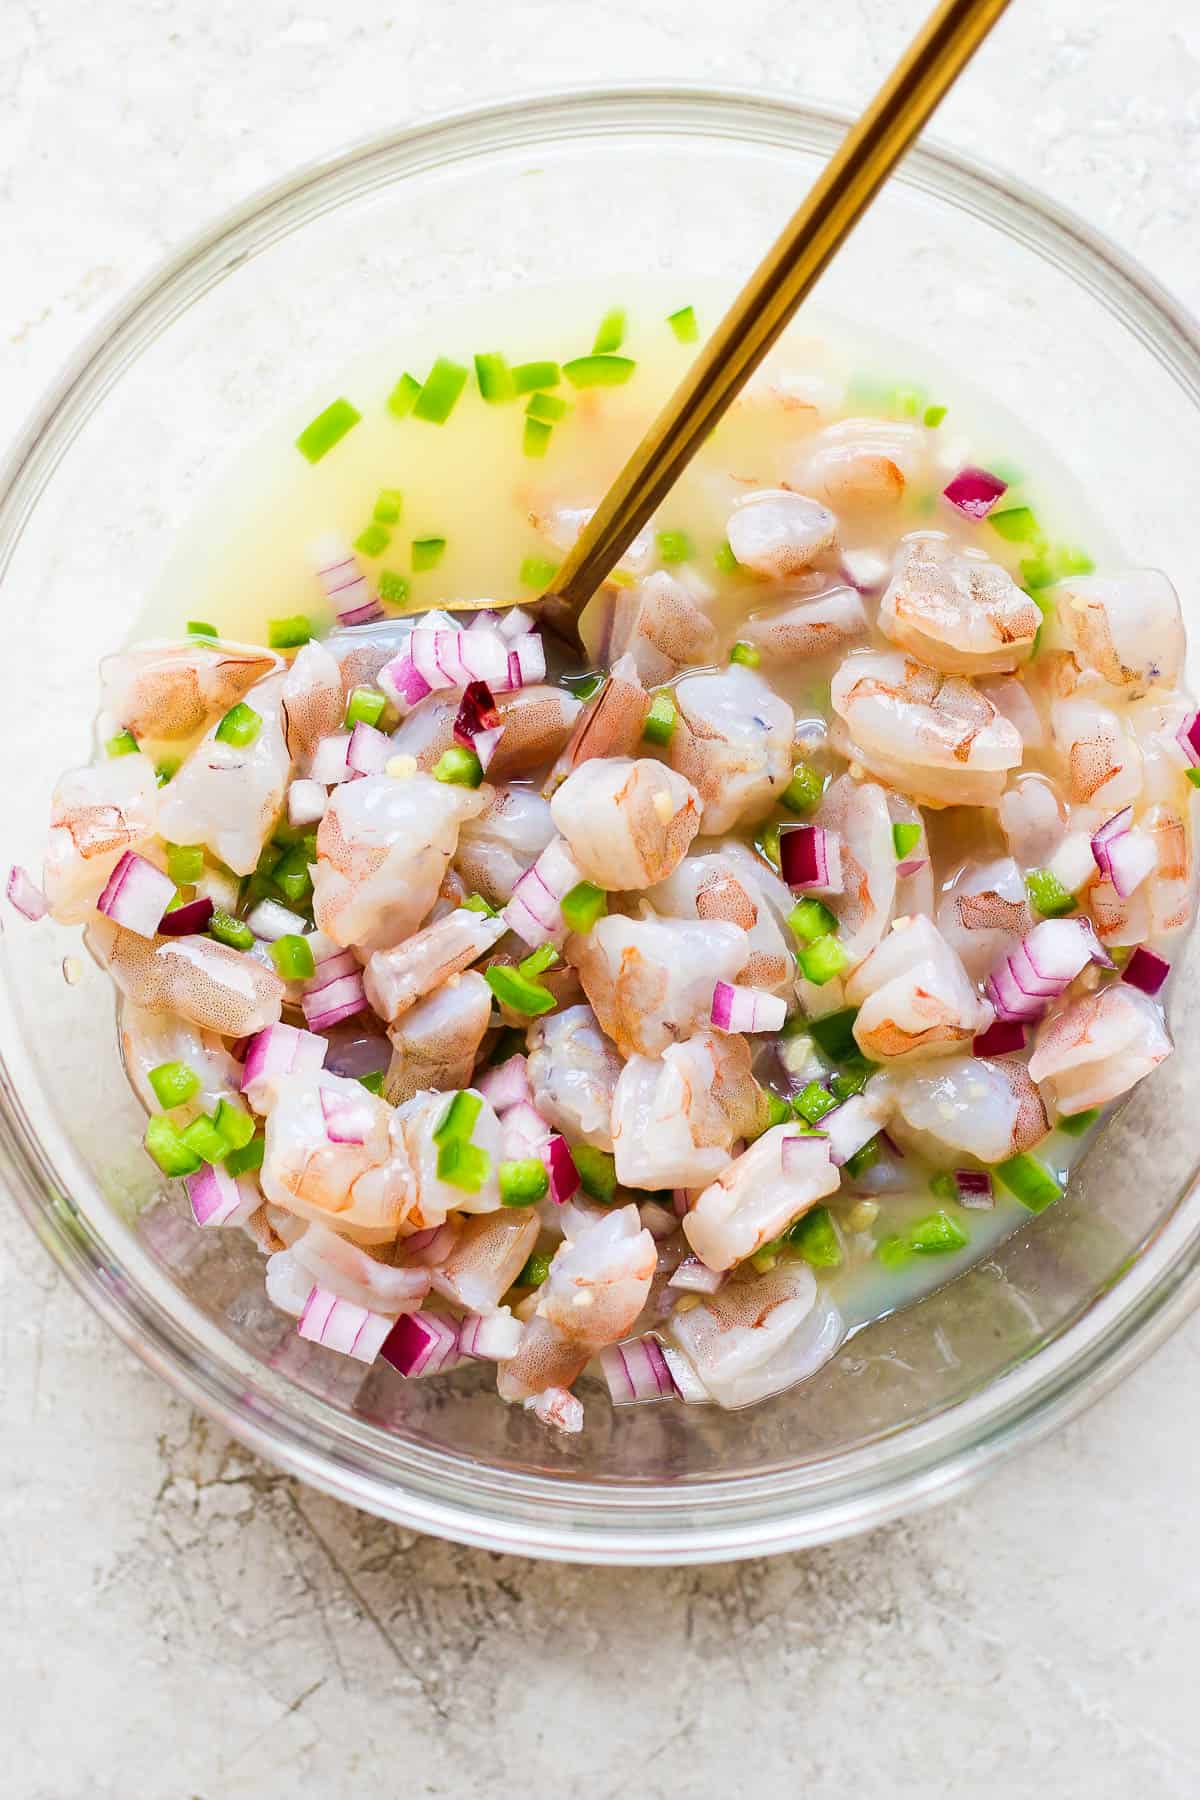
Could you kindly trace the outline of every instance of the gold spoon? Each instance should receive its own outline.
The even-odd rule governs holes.
[[[814,283],[1005,9],[1010,0],[942,0],[827,165],[803,203],[745,285],[604,496],[544,594],[520,605],[538,605],[543,623],[577,648],[579,615],[787,325]],[[494,600],[440,602],[447,612],[494,607]]]

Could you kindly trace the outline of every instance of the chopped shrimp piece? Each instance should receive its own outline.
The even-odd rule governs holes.
[[[595,506],[577,506],[559,505],[552,507],[541,506],[530,509],[529,518],[532,527],[555,548],[565,553],[573,548],[584,527],[590,520],[595,510]],[[654,540],[650,531],[644,530],[635,537],[624,553],[617,567],[623,573],[641,575],[648,571],[654,558]]]
[[[548,1124],[566,1135],[571,1142],[582,1142],[605,1151],[612,1151],[612,1105],[622,1062],[613,1044],[604,1036],[589,1005],[575,1005],[536,1021],[529,1030],[528,1077],[535,1107]]]
[[[589,760],[611,756],[626,757],[634,755],[640,746],[650,699],[638,675],[633,658],[626,653],[613,665],[609,678],[585,706],[543,789],[548,797],[575,770]]]
[[[1124,982],[1117,982],[1071,1004],[1047,1020],[1039,1032],[1028,1073],[1041,1085],[1058,1113],[1069,1116],[1112,1101],[1129,1090],[1172,1053],[1160,1003]]]
[[[734,979],[749,955],[746,932],[727,921],[685,921],[648,918],[637,920],[610,914],[600,919],[587,936],[568,939],[568,956],[578,969],[587,997],[601,1026],[623,1057],[637,1053],[654,1057],[672,1043],[688,1037],[709,1014],[716,981]]]
[[[267,1200],[301,1218],[336,1224],[336,1229],[362,1243],[392,1242],[402,1230],[414,1231],[442,1221],[445,1207],[429,1218],[420,1204],[424,1197],[412,1166],[398,1115],[357,1082],[322,1071],[315,1075],[295,1074],[278,1080],[276,1101],[266,1120],[266,1141],[260,1181]],[[362,1121],[362,1143],[331,1141],[322,1093],[353,1106],[355,1118]],[[435,1097],[443,1109],[445,1096]]]
[[[288,752],[294,761],[305,767],[320,738],[341,731],[345,712],[345,699],[339,665],[324,644],[313,639],[301,647],[285,676],[282,687],[283,728]]]
[[[868,634],[868,622],[860,595],[852,586],[837,586],[817,595],[790,599],[769,610],[752,614],[739,629],[739,637],[757,648],[767,663],[781,665],[842,652]]]
[[[1156,849],[1156,865],[1148,884],[1153,936],[1166,936],[1190,926],[1195,910],[1197,875],[1193,856],[1189,849],[1189,834],[1184,818],[1170,806],[1156,805],[1147,812],[1143,824]]]
[[[786,489],[773,489],[747,494],[735,507],[727,522],[726,535],[731,551],[739,563],[766,577],[787,578],[808,569],[821,555],[831,550],[836,542],[837,522],[832,512],[819,501]]]
[[[252,873],[282,807],[293,765],[284,738],[284,688],[287,675],[274,675],[245,692],[244,701],[262,720],[253,740],[245,746],[223,741],[216,736],[219,723],[211,728],[160,794],[159,824],[162,835],[176,844],[204,844],[216,859],[240,876]]]
[[[417,1310],[430,1287],[428,1270],[400,1267],[386,1257],[388,1252],[354,1243],[324,1223],[312,1220],[291,1240],[290,1251],[297,1273],[306,1274],[310,1289],[314,1282],[356,1305],[393,1317]]]
[[[1074,802],[1102,808],[1107,816],[1140,797],[1142,782],[1142,756],[1136,742],[1117,713],[1087,698],[1055,700],[1050,714],[1054,742],[1065,764],[1070,797]]]
[[[939,1161],[947,1152],[968,1154],[987,1164],[995,1164],[1033,1147],[1051,1128],[1041,1097],[1023,1061],[955,1056],[925,1068],[901,1068],[883,1078],[894,1111],[891,1129],[913,1148]]]
[[[580,618],[581,639],[591,663],[606,668],[625,655],[630,656],[641,681],[648,686],[664,682],[675,676],[682,667],[714,661],[717,645],[717,630],[703,608],[713,593],[689,570],[676,574],[663,570],[646,577],[635,589],[603,587],[588,604]]]
[[[511,898],[515,885],[557,834],[548,801],[528,788],[485,785],[478,791],[486,797],[483,809],[476,818],[465,820],[460,828],[455,864],[469,892],[477,892],[495,906],[503,906]]]
[[[484,810],[481,792],[418,773],[404,780],[377,774],[344,783],[334,790],[318,831],[313,905],[316,925],[338,944],[373,951],[397,944],[414,931],[431,908],[457,844],[459,825]]]
[[[700,826],[700,801],[689,780],[652,759],[607,758],[583,763],[556,791],[551,802],[552,818],[584,876],[609,890],[639,889],[666,878],[682,858]]]
[[[187,738],[203,728],[216,715],[225,713],[259,682],[283,666],[282,657],[258,647],[189,638],[182,641],[146,643],[101,659],[102,709],[136,737],[167,740]]]
[[[687,1311],[675,1310],[668,1323],[670,1335],[713,1400],[728,1411],[750,1406],[810,1378],[834,1355],[845,1335],[845,1325],[837,1306],[821,1291],[809,1265],[799,1260],[782,1263],[769,1273],[748,1281],[727,1281],[718,1292]]]
[[[749,953],[739,977],[741,984],[776,993],[789,993],[795,972],[795,946],[783,923],[793,904],[790,892],[756,856],[735,839],[712,852],[686,856],[670,877],[648,890],[645,898],[658,914],[671,918],[730,921],[747,933]]]
[[[731,1145],[758,1122],[760,1094],[751,1071],[750,1052],[744,1038],[702,1031],[684,1042],[668,1046],[658,1057],[633,1056],[621,1072],[612,1102],[612,1135],[618,1181],[623,1185],[654,1190],[679,1187],[705,1187],[729,1164]]]
[[[1002,567],[978,552],[960,551],[944,533],[915,533],[900,544],[892,577],[881,602],[879,624],[883,634],[928,666],[950,674],[981,675],[1012,671],[1029,660],[1043,618],[1038,607]]]
[[[703,804],[704,835],[718,835],[765,818],[791,777],[794,713],[759,674],[736,663],[720,673],[690,675],[679,682],[675,694],[678,716],[668,753],[672,767],[694,785]]]
[[[535,685],[494,696],[503,731],[487,769],[490,782],[505,781],[542,769],[563,751],[582,710],[580,701],[567,690],[545,685]],[[393,755],[412,755],[421,771],[432,771],[444,753],[455,744],[454,727],[462,697],[459,690],[433,692],[415,705],[392,736]]]
[[[447,1259],[434,1268],[431,1282],[435,1291],[470,1312],[494,1313],[536,1245],[541,1227],[536,1209],[503,1209],[471,1218],[463,1226]]]
[[[999,807],[1000,822],[1012,857],[1025,869],[1047,866],[1067,834],[1068,808],[1052,781],[1039,774],[1022,772],[1000,798]]]
[[[847,656],[831,682],[831,704],[850,734],[845,753],[922,805],[997,805],[1008,770],[1021,764],[1023,749],[1019,733],[968,680],[934,671],[899,653],[862,652]]]
[[[853,1032],[862,1054],[875,1062],[884,1062],[952,1054],[992,1024],[993,1008],[978,996],[960,961],[931,920],[921,915],[896,926],[845,981],[846,1003],[859,1008]]]
[[[922,478],[928,463],[927,434],[918,426],[874,419],[850,418],[831,424],[807,442],[790,475],[791,485],[818,497],[840,514],[894,505],[903,498],[908,484]]]
[[[839,920],[839,938],[853,961],[861,961],[881,939],[892,916],[897,886],[897,866],[888,798],[883,789],[872,782],[856,782],[848,775],[837,778],[826,791],[814,819],[822,828],[836,833],[840,838],[844,892],[826,901]]]
[[[1180,740],[1181,729],[1197,710],[1185,694],[1173,692],[1165,694],[1156,693],[1125,710],[1124,718],[1133,731],[1142,755],[1143,775],[1143,798],[1148,803],[1162,802],[1178,804],[1183,791],[1182,780],[1189,763]]]
[[[1026,750],[1044,748],[1048,741],[1048,730],[1029,688],[1022,679],[1008,674],[978,681],[979,690],[1016,729]]]
[[[458,907],[391,949],[373,952],[364,971],[364,988],[374,1011],[387,1022],[394,1023],[420,1000],[457,975],[497,943],[507,928],[503,919]]]
[[[120,991],[136,1005],[157,1013],[173,1013],[195,1026],[233,1039],[249,1036],[280,1020],[285,985],[278,976],[253,958],[203,935],[147,939],[98,915],[87,927],[84,943],[98,962],[107,968]]]
[[[1106,575],[1080,575],[1060,583],[1052,590],[1056,644],[1066,647],[1070,665],[1065,692],[1077,683],[1103,682],[1125,699],[1137,699],[1154,686],[1172,687],[1182,669],[1185,650],[1185,634],[1178,597],[1168,577],[1156,569],[1129,569]]]
[[[242,1070],[215,1032],[196,1027],[172,1013],[151,1010],[123,997],[119,1005],[119,1030],[124,1067],[140,1099],[150,1112],[157,1113],[162,1107],[148,1079],[150,1071],[167,1062],[183,1062],[200,1078],[200,1088],[184,1108],[173,1111],[173,1118],[187,1121],[201,1113],[213,1113],[221,1099],[234,1099],[240,1091]]]
[[[64,773],[53,794],[42,884],[53,917],[62,924],[82,923],[89,918],[117,863],[128,850],[141,846],[157,829],[159,795],[153,762],[143,754],[129,754]]]
[[[442,1223],[449,1211],[474,1214],[494,1211],[500,1207],[498,1168],[502,1153],[501,1124],[489,1102],[481,1096],[482,1105],[471,1131],[471,1143],[488,1158],[488,1171],[477,1191],[469,1191],[438,1178],[439,1147],[434,1135],[451,1101],[445,1093],[421,1093],[399,1107],[394,1116],[403,1135],[409,1161],[418,1178],[421,1222],[410,1221],[409,1229],[415,1230]],[[472,1093],[478,1095],[477,1089],[466,1089]]]
[[[344,701],[357,686],[377,685],[377,677],[385,665],[406,649],[414,624],[454,628],[456,623],[444,614],[425,616],[418,620],[385,618],[367,624],[335,629],[323,643],[339,667]]]
[[[713,1270],[727,1270],[782,1234],[800,1215],[839,1188],[841,1174],[831,1161],[828,1141],[825,1137],[800,1135],[794,1126],[783,1124],[769,1129],[721,1172],[713,1183],[702,1192],[682,1222],[684,1233],[694,1252]]]
[[[436,990],[410,1010],[388,1031],[393,1053],[385,1080],[385,1095],[391,1105],[398,1105],[424,1090],[450,1091],[468,1086],[478,1051],[490,1023],[492,998],[487,982],[477,972],[469,971]]]
[[[969,862],[962,867],[945,890],[937,912],[937,928],[972,980],[983,981],[1000,958],[1010,952],[1033,925],[1021,870],[1012,858],[1002,858],[983,863]]]
[[[505,1400],[523,1399],[552,1387],[569,1387],[595,1352],[626,1335],[643,1308],[657,1264],[655,1239],[641,1227],[636,1206],[623,1206],[584,1224],[573,1238],[565,1238],[552,1259],[549,1275],[538,1291],[538,1302],[514,1359],[500,1366],[497,1389]]]
[[[887,795],[887,808],[893,827],[898,824],[916,826],[920,834],[908,856],[897,859],[896,889],[893,916],[904,916],[919,912],[932,915],[935,909],[935,894],[933,869],[924,818],[919,808],[904,796],[889,791]]]

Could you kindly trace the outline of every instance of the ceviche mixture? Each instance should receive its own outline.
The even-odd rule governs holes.
[[[235,603],[169,638],[131,644],[102,663],[98,754],[58,781],[41,879],[14,868],[8,897],[25,915],[75,926],[117,989],[124,1066],[148,1113],[145,1152],[185,1189],[197,1227],[244,1230],[262,1251],[267,1296],[313,1344],[417,1378],[490,1361],[500,1396],[564,1432],[582,1428],[581,1374],[601,1375],[615,1404],[661,1400],[743,1408],[811,1377],[854,1329],[942,1283],[1062,1194],[1070,1161],[1100,1116],[1172,1052],[1162,998],[1172,952],[1194,916],[1192,790],[1200,778],[1200,721],[1180,683],[1185,645],[1178,598],[1163,572],[1093,562],[1050,529],[1024,474],[972,453],[939,395],[836,379],[801,356],[750,387],[669,503],[583,614],[584,663],[540,628],[536,602],[612,470],[588,444],[629,447],[639,369],[617,311],[573,361],[436,360],[423,380],[405,374],[369,419],[347,398],[325,406],[288,451],[312,560],[285,577],[290,604],[238,642]],[[434,454],[457,468],[458,534],[479,536],[456,429],[485,418],[511,447],[491,479],[527,549],[519,566],[493,566],[485,610],[393,616],[445,568],[453,534],[413,516],[406,481]],[[686,356],[699,328],[690,306],[655,327]],[[323,520],[317,478],[338,464],[337,504]],[[354,451],[357,431],[375,447],[392,433],[389,466]]]

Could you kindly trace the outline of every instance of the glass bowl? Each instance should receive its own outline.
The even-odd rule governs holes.
[[[343,1499],[407,1525],[496,1550],[596,1562],[689,1562],[749,1555],[830,1540],[953,1492],[1099,1395],[1181,1320],[1197,1296],[1196,1135],[1188,1120],[1197,1035],[1193,949],[1176,985],[1172,1024],[1180,1051],[1140,1090],[1077,1173],[1068,1198],[919,1308],[871,1326],[808,1386],[741,1414],[680,1405],[613,1410],[597,1396],[582,1437],[559,1438],[495,1399],[485,1371],[411,1384],[303,1344],[262,1298],[260,1259],[237,1234],[196,1232],[175,1199],[156,1202],[154,1172],[138,1147],[142,1118],[118,1067],[109,983],[81,957],[74,985],[62,976],[76,936],[8,915],[2,953],[2,1177],[49,1251],[120,1336],[183,1394],[264,1457]],[[0,581],[11,637],[4,712],[10,766],[7,829],[10,858],[36,867],[54,773],[88,756],[97,658],[125,635],[197,498],[272,416],[368,346],[431,320],[452,302],[573,274],[607,300],[622,269],[730,279],[751,267],[845,129],[835,115],[735,93],[631,89],[528,100],[429,123],[353,150],[264,193],[161,269],[93,339],[32,422],[0,484]],[[1193,324],[1145,276],[1081,224],[1034,195],[940,151],[914,151],[820,285],[821,310],[920,345],[1030,421],[1066,461],[1128,557],[1194,581],[1194,522],[1180,499],[1179,471],[1200,466],[1200,345]],[[1200,655],[1195,586],[1183,596]]]

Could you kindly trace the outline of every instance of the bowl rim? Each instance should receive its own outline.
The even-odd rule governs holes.
[[[1095,1298],[1036,1355],[935,1418],[894,1432],[885,1458],[872,1445],[808,1499],[795,1469],[653,1487],[491,1471],[471,1459],[412,1445],[404,1485],[365,1466],[343,1412],[311,1397],[311,1424],[246,1390],[234,1366],[218,1370],[206,1346],[145,1292],[133,1290],[79,1213],[35,1134],[8,1068],[0,1063],[0,1172],[22,1211],[56,1263],[115,1333],[180,1394],[258,1455],[337,1498],[414,1528],[486,1549],[566,1561],[620,1564],[681,1564],[727,1560],[833,1541],[962,1492],[1001,1460],[1075,1416],[1145,1358],[1200,1301],[1200,1224],[1183,1200],[1150,1239],[1129,1275]],[[55,464],[124,369],[163,328],[241,263],[314,216],[314,190],[330,210],[345,178],[359,195],[373,183],[497,150],[639,129],[797,148],[804,129],[830,147],[852,119],[837,108],[737,86],[629,82],[556,87],[441,113],[311,160],[194,234],[158,265],[93,328],[29,417],[0,466],[0,578]],[[985,218],[1062,270],[1115,314],[1200,407],[1200,328],[1185,307],[1132,259],[1071,211],[990,165],[923,138],[895,178]]]

